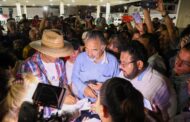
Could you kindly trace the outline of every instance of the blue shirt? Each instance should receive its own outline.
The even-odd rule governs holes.
[[[86,97],[84,95],[84,89],[85,89],[87,84],[84,83],[87,81],[92,80],[96,80],[101,83],[105,82],[108,79],[113,77],[118,76],[119,72],[119,65],[117,60],[114,56],[109,53],[106,52],[104,53],[106,60],[103,62],[96,63],[91,60],[88,56],[86,52],[80,53],[76,60],[74,64],[72,76],[72,80],[73,84],[76,89],[73,89],[77,92],[77,96],[82,99],[82,98]]]

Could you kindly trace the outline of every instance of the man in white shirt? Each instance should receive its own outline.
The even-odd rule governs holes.
[[[175,95],[166,77],[165,77],[161,74],[152,68],[147,62],[148,58],[147,52],[145,48],[140,42],[136,41],[130,41],[125,47],[124,44],[122,50],[121,48],[121,52],[120,61],[121,61],[120,68],[122,70],[119,76],[127,79],[130,80],[134,87],[140,91],[146,99],[150,101],[151,104],[154,104],[159,107],[160,111],[161,110],[165,120],[169,119],[168,118],[168,113],[171,117],[172,116],[174,115],[176,110],[175,105],[176,107],[175,100]],[[170,107],[171,110],[172,108],[171,112],[168,112]]]

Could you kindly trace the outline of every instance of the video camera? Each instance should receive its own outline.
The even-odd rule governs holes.
[[[141,6],[143,8],[148,8],[153,9],[157,8],[157,4],[156,0],[141,0],[143,1],[134,2],[130,4],[138,7]]]

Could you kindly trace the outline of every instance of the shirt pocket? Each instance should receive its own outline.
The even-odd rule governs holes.
[[[112,72],[113,71],[108,68],[104,70],[101,76],[101,80],[104,81],[108,79],[113,77]]]
[[[88,74],[89,76],[88,72],[89,72],[85,66],[83,66],[85,65],[81,66],[80,71],[79,75],[80,74],[79,76],[81,81],[84,82],[88,80]]]

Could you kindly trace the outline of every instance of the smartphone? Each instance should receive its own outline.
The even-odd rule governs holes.
[[[153,109],[152,110],[152,106],[150,102],[150,101],[145,98],[144,99],[144,107],[152,111]]]
[[[85,84],[89,84],[90,83],[96,85],[98,81],[96,80],[88,80],[90,81],[86,81]]]
[[[128,15],[124,15],[123,17],[122,15],[122,21],[125,22],[131,22],[133,19],[133,17]]]
[[[89,80],[89,83],[95,84],[96,85],[97,84],[97,80]]]
[[[132,14],[133,18],[136,23],[142,23],[142,19],[139,13],[137,12]]]

